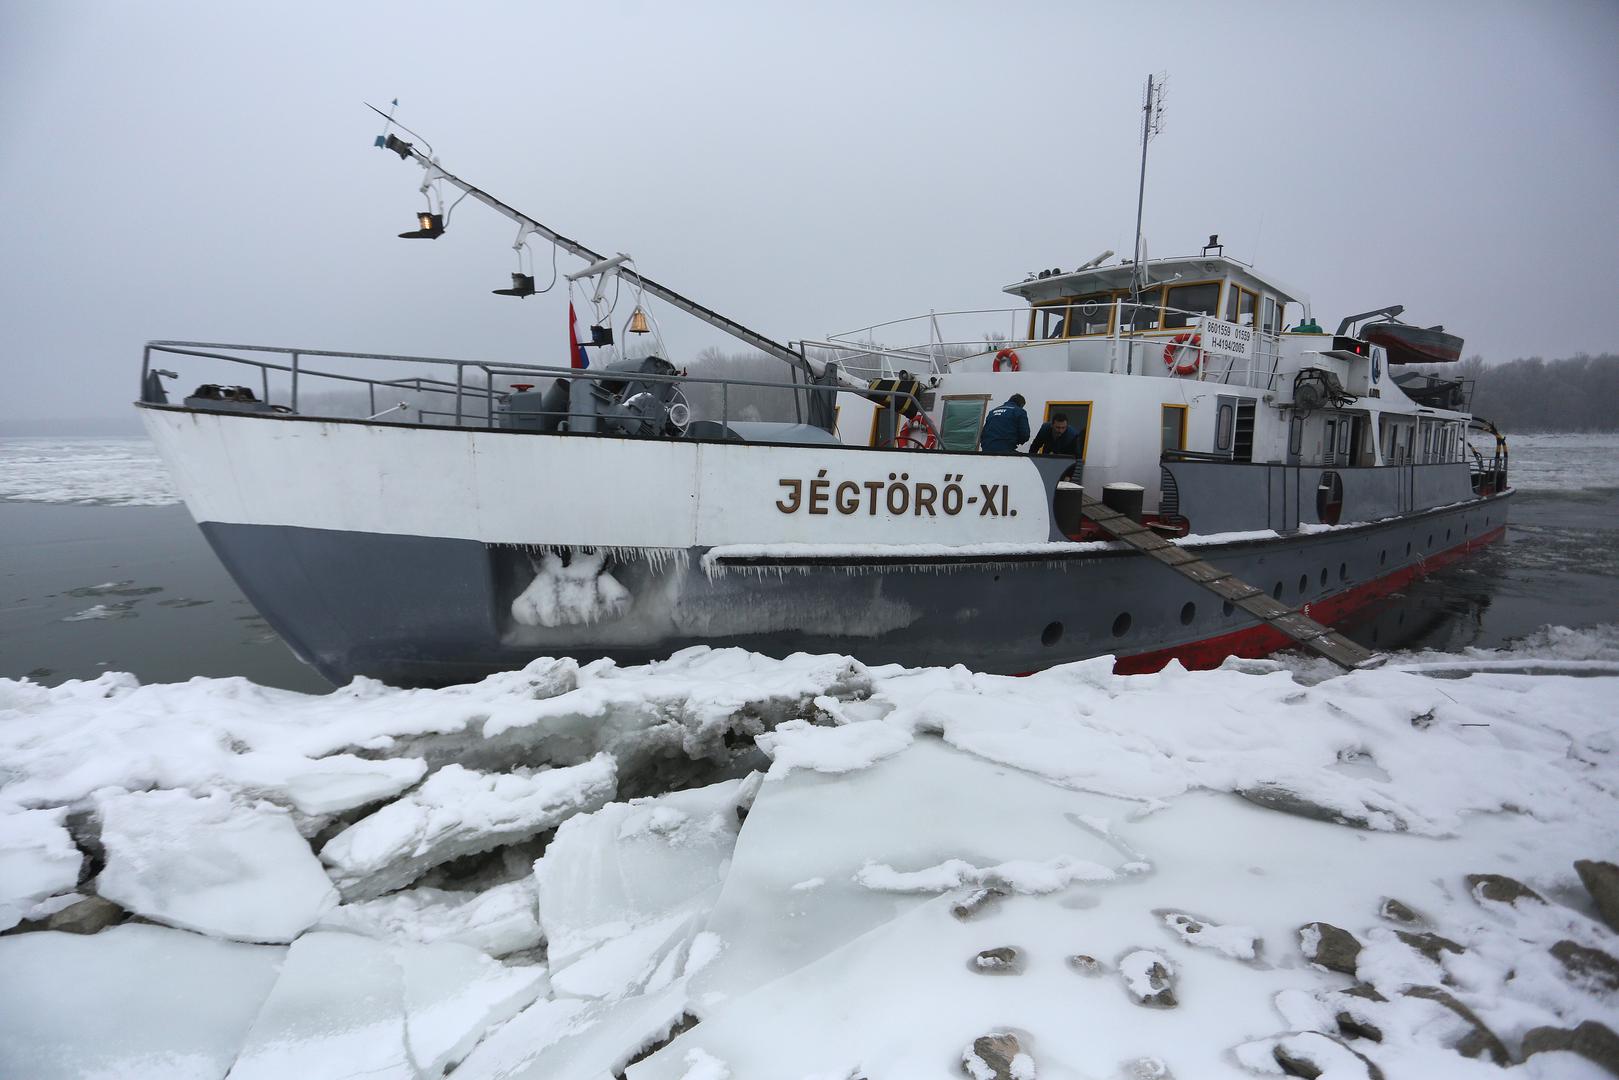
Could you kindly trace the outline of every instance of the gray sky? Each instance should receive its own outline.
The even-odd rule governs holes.
[[[418,205],[418,170],[369,145],[381,124],[360,102],[401,98],[401,119],[431,140],[446,166],[597,250],[633,252],[643,272],[781,340],[815,336],[936,309],[1007,306],[1000,287],[1039,267],[1070,267],[1107,247],[1127,253],[1134,222],[1139,98],[1146,72],[1168,70],[1167,125],[1148,162],[1146,231],[1153,256],[1189,253],[1218,231],[1228,252],[1309,292],[1320,320],[1399,301],[1413,322],[1443,322],[1489,360],[1614,350],[1611,310],[1619,276],[1619,5],[1611,2],[1326,4],[600,3],[576,4],[89,3],[0,0],[0,302],[5,380],[0,419],[119,415],[133,396],[142,342],[165,337],[565,363],[565,293],[519,301],[489,295],[511,273],[513,226],[468,202],[436,243],[398,241]],[[706,330],[669,311],[661,315],[676,362],[716,340]]]

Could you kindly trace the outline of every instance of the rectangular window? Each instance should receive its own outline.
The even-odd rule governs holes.
[[[1035,321],[1031,337],[1036,340],[1049,340],[1063,337],[1068,310],[1066,306],[1059,304],[1055,305],[1045,305],[1035,309]]]
[[[1325,434],[1323,442],[1322,463],[1330,465],[1336,462],[1335,452],[1338,430],[1338,421],[1329,418],[1325,423]]]
[[[1340,425],[1338,448],[1340,458],[1347,464],[1352,463],[1349,458],[1352,427],[1350,421],[1344,420]]]
[[[1113,301],[1111,295],[1103,293],[1079,297],[1073,301],[1074,308],[1070,316],[1070,336],[1103,334],[1110,333]]]
[[[1224,402],[1218,405],[1215,438],[1215,451],[1220,452],[1228,452],[1233,448],[1234,405],[1228,402]]]
[[[1276,333],[1280,328],[1280,306],[1273,297],[1267,295],[1263,299],[1263,306],[1262,331],[1269,333]]]
[[[1055,414],[1062,413],[1067,417],[1070,428],[1076,432],[1079,444],[1079,457],[1083,463],[1088,445],[1089,424],[1092,402],[1086,401],[1047,401],[1045,408],[1043,422],[1049,423]]]
[[[1185,449],[1187,405],[1163,405],[1161,409],[1161,451]]]
[[[1125,296],[1125,309],[1127,324],[1137,332],[1156,329],[1160,326],[1160,311],[1163,301],[1163,287],[1153,287],[1143,291],[1136,306],[1131,306],[1129,296]]]
[[[1302,417],[1295,416],[1290,421],[1289,430],[1288,453],[1294,457],[1301,453],[1304,430],[1304,422]]]
[[[1165,328],[1181,328],[1191,325],[1199,316],[1215,314],[1218,310],[1220,282],[1204,283],[1172,286],[1168,288],[1167,300],[1163,323]]]
[[[977,449],[982,421],[988,405],[988,396],[945,397],[940,425],[941,448],[945,450],[969,452]]]
[[[1257,300],[1257,294],[1232,283],[1228,289],[1224,317],[1226,321],[1233,322],[1246,326],[1252,326],[1254,313]]]

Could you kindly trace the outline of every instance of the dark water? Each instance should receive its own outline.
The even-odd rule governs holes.
[[[0,676],[28,676],[49,684],[112,670],[133,672],[144,682],[182,681],[193,676],[241,675],[265,685],[317,692],[329,687],[299,662],[240,595],[181,506],[63,506],[0,501]],[[1500,543],[1414,584],[1358,621],[1351,635],[1379,648],[1431,648],[1450,651],[1469,646],[1498,647],[1549,624],[1580,628],[1619,621],[1619,487],[1584,490],[1522,490],[1514,497],[1508,534]]]

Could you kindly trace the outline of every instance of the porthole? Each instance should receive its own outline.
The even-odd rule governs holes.
[[[1464,523],[1464,527],[1463,532],[1464,532],[1464,536],[1469,534],[1470,528],[1470,523]]]
[[[1379,557],[1379,566],[1381,567],[1386,564],[1386,550],[1380,550]]]
[[[1063,624],[1059,621],[1053,621],[1046,626],[1040,635],[1042,644],[1049,647],[1061,640],[1064,631]]]
[[[1412,544],[1408,541],[1405,546],[1405,553],[1408,558],[1412,553]]]
[[[1321,588],[1326,588],[1328,584],[1329,576],[1327,568],[1323,567],[1320,571],[1319,578],[1319,583]]]
[[[1187,602],[1183,606],[1180,612],[1180,621],[1182,625],[1189,625],[1194,621],[1196,614],[1196,606],[1194,602]]]
[[[1112,626],[1112,632],[1114,637],[1123,637],[1129,630],[1132,622],[1131,615],[1127,612],[1121,612],[1115,619]]]
[[[1348,575],[1346,562],[1341,562],[1338,571],[1338,577],[1341,582],[1347,581]]]
[[[1434,544],[1434,538],[1433,534],[1429,534],[1427,538],[1427,549],[1431,550]]]
[[[1227,618],[1231,617],[1235,609],[1235,604],[1228,600],[1222,602],[1222,615]]]
[[[1445,534],[1445,538],[1448,543],[1452,537],[1452,529],[1447,529]]]
[[[1309,583],[1309,578],[1308,574],[1301,574],[1298,583],[1298,591],[1301,598],[1307,591]]]
[[[1283,583],[1280,581],[1276,581],[1273,587],[1272,594],[1273,598],[1279,601],[1282,599],[1283,593]]]

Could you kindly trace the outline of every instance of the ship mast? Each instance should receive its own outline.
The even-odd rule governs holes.
[[[1143,99],[1141,139],[1141,159],[1138,189],[1138,204],[1133,252],[1134,267],[1132,277],[1132,303],[1138,302],[1141,291],[1147,284],[1142,246],[1142,228],[1147,151],[1150,140],[1162,131],[1163,121],[1163,92],[1165,77],[1161,74],[1155,77],[1149,74]],[[1135,321],[1132,313],[1132,326]]]

